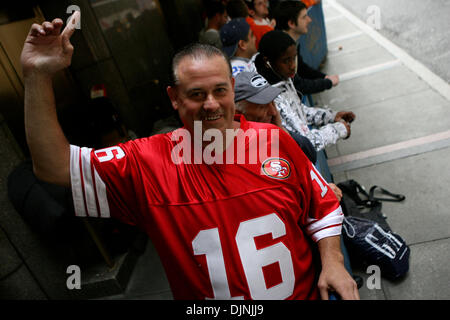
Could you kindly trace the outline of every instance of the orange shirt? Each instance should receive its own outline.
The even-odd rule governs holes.
[[[247,17],[246,20],[250,27],[252,31],[256,38],[255,44],[256,42],[256,47],[258,50],[259,43],[263,35],[268,32],[274,30],[271,26],[265,25],[257,25],[252,17]]]
[[[315,0],[301,0],[308,8],[316,4],[317,1]]]

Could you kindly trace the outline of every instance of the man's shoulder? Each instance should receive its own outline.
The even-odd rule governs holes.
[[[248,129],[257,129],[255,130],[263,129],[274,130],[281,129],[275,125],[270,123],[256,122],[251,121],[247,121],[248,125]]]
[[[250,61],[251,60],[243,57],[232,56],[234,57],[230,58],[230,63],[233,64],[248,64]]]
[[[164,156],[172,147],[172,135],[174,131],[172,132],[157,134],[147,137],[140,138],[133,140],[131,140],[123,144],[120,144],[119,147],[137,156],[138,155],[145,156],[155,154],[155,152],[158,152],[160,158],[164,157]]]
[[[246,71],[252,71],[249,64],[250,64],[250,60],[245,58],[239,57],[234,57],[230,59],[230,63],[232,67],[232,72],[233,76],[237,76],[240,73]]]
[[[218,30],[214,29],[207,29],[209,30],[205,30],[205,33],[204,31],[203,36],[209,38],[213,38],[220,37],[220,34]]]

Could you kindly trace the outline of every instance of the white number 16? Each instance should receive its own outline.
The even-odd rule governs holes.
[[[252,299],[262,300],[265,299],[285,299],[293,294],[295,278],[290,250],[282,242],[257,250],[255,243],[254,238],[266,234],[272,234],[273,240],[286,234],[285,226],[282,220],[274,213],[265,216],[241,222],[235,238],[241,261]],[[243,296],[235,297],[231,297],[227,277],[218,228],[214,228],[200,231],[192,242],[193,249],[195,255],[206,255],[207,266],[214,295],[213,299],[243,299]],[[267,288],[262,267],[278,262],[282,279],[280,284]]]

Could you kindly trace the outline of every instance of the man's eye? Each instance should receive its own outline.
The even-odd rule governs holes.
[[[218,88],[214,91],[216,91],[216,93],[221,94],[223,94],[227,92],[227,89],[225,88]]]
[[[189,96],[189,97],[194,99],[198,99],[203,97],[203,93],[201,92],[192,92]]]
[[[289,64],[295,61],[295,58],[288,58],[284,60],[285,65],[286,64]]]

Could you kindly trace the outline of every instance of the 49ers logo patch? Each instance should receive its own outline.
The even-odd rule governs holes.
[[[281,158],[269,158],[262,163],[261,171],[266,175],[271,178],[284,180],[285,179],[289,178],[291,171],[290,165],[288,161]]]

